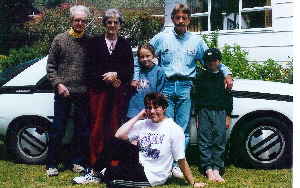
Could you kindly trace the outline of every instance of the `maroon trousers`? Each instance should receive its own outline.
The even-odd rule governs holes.
[[[95,162],[99,154],[102,150],[105,143],[109,141],[110,139],[115,137],[115,134],[121,124],[121,120],[124,114],[125,102],[125,96],[126,86],[120,86],[119,88],[115,89],[108,90],[95,93],[91,89],[89,93],[90,95],[91,117],[91,121],[90,144],[90,163],[92,166]]]

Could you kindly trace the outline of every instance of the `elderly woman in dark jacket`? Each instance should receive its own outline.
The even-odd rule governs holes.
[[[121,124],[121,119],[123,116],[125,105],[125,92],[131,81],[133,73],[133,57],[130,43],[122,37],[117,35],[120,26],[123,22],[122,13],[117,9],[109,9],[104,12],[102,22],[107,31],[105,34],[92,38],[87,54],[88,59],[87,66],[87,72],[90,91],[91,117],[92,123],[90,137],[90,145],[91,165],[94,163],[103,147],[104,143],[113,137]]]

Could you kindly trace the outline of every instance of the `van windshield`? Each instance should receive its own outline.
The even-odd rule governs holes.
[[[39,58],[32,60],[21,64],[11,68],[2,72],[0,72],[0,87],[1,87],[16,76],[29,67],[41,59],[42,58]]]

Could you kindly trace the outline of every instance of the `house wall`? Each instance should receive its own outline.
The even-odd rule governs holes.
[[[287,62],[292,61],[293,55],[293,0],[272,0],[272,27],[268,28],[237,29],[233,30],[222,30],[218,31],[218,45],[221,51],[225,44],[232,46],[235,44],[239,45],[244,50],[249,51],[248,60],[251,61],[257,61],[261,62],[265,61],[270,58],[278,62],[282,62],[284,65],[286,61]],[[165,13],[165,29],[172,29],[174,26],[170,18],[171,12],[175,5],[179,3],[186,3],[186,1],[176,1],[166,0]],[[210,35],[212,32],[205,31],[200,33]]]

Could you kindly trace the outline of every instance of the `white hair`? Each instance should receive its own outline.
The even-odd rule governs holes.
[[[74,11],[78,10],[80,11],[84,11],[86,12],[86,16],[88,20],[90,16],[90,12],[88,8],[84,6],[80,5],[75,5],[74,7],[73,5],[70,9],[70,18],[72,22],[74,15]]]

